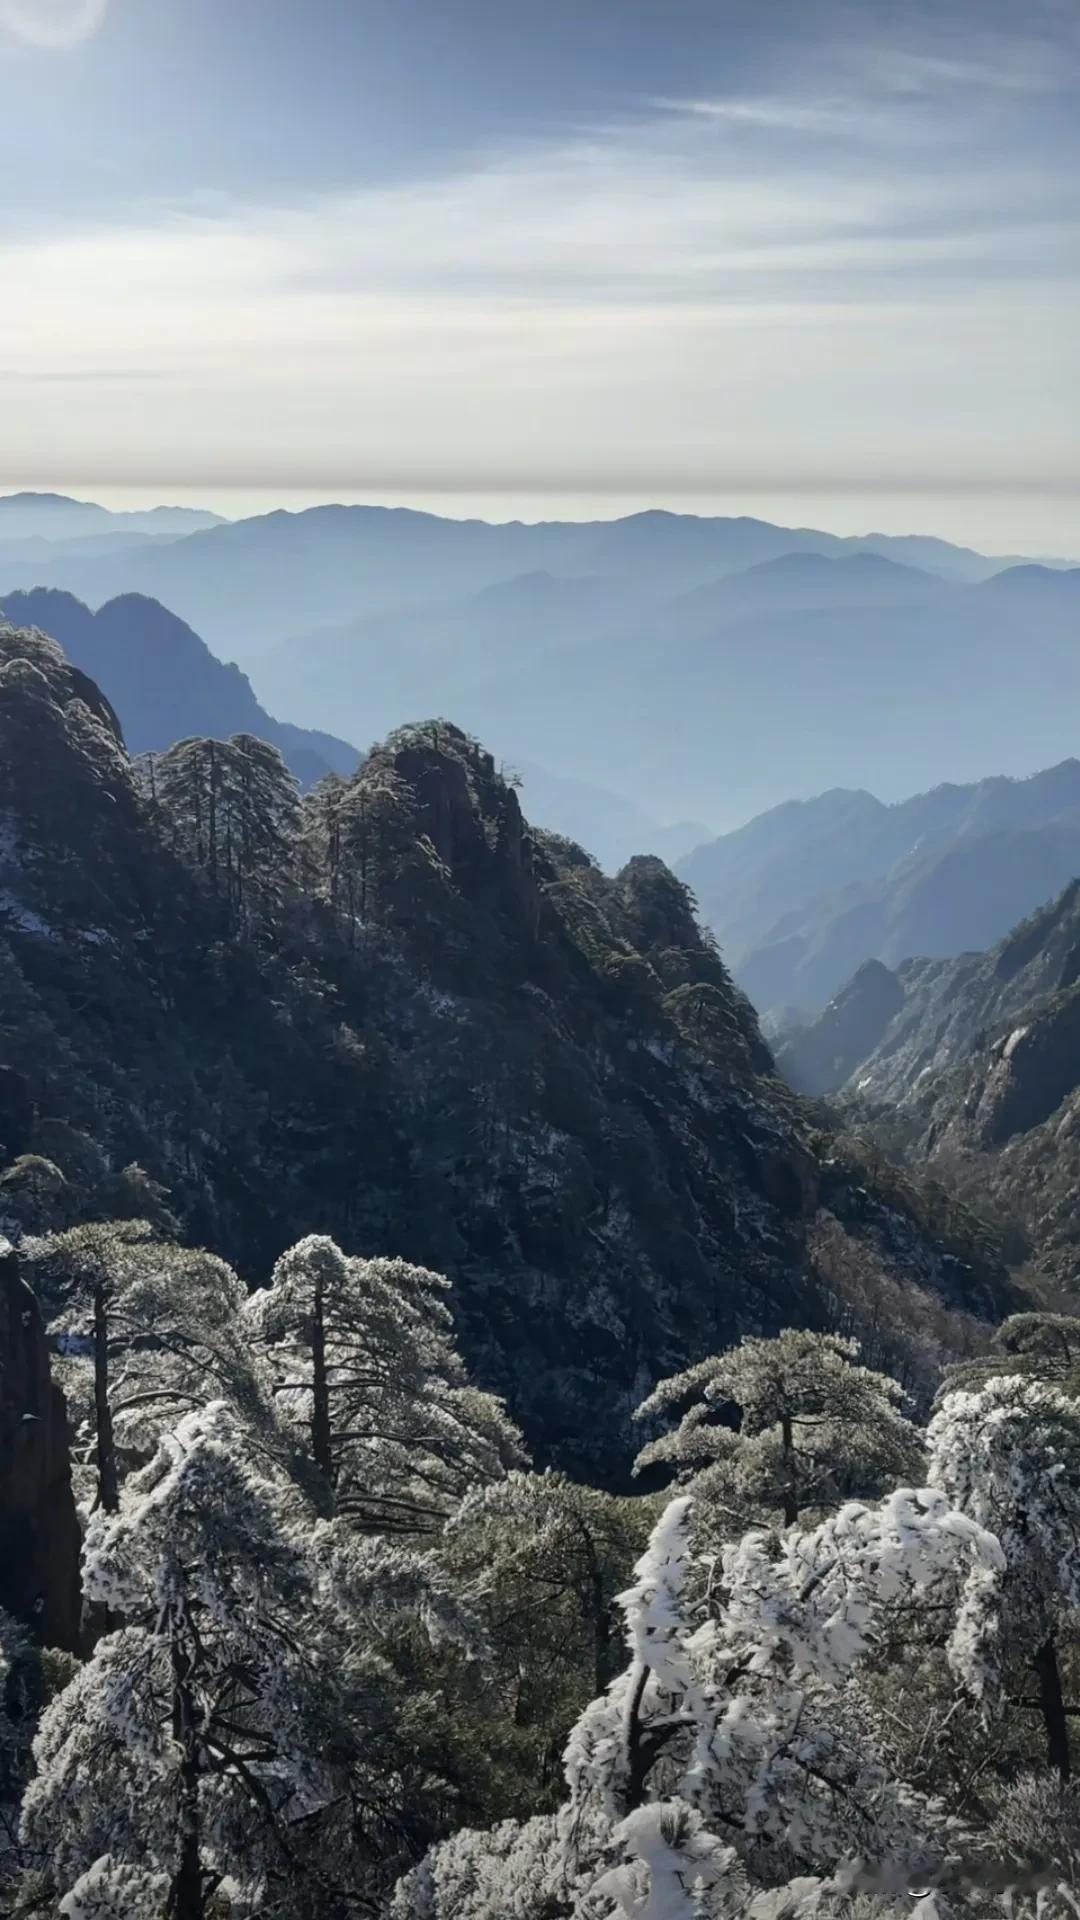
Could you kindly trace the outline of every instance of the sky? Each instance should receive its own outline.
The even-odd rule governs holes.
[[[1080,7],[1075,0],[816,0],[109,0],[0,0],[0,285],[0,488],[59,488],[123,507],[161,499],[204,502],[230,514],[326,499],[392,500],[500,518],[613,513],[652,504],[757,515],[846,531],[929,531],[999,551],[1080,554]]]

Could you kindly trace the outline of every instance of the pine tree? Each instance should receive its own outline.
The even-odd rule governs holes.
[[[892,1775],[853,1704],[850,1681],[873,1648],[878,1628],[898,1607],[946,1609],[954,1624],[948,1647],[958,1675],[977,1685],[980,1653],[969,1606],[972,1590],[1002,1577],[1003,1558],[994,1538],[930,1488],[892,1493],[875,1508],[851,1504],[813,1530],[751,1534],[725,1550],[713,1569],[700,1565],[691,1540],[692,1503],[683,1496],[668,1504],[621,1600],[630,1663],[605,1694],[586,1709],[569,1739],[565,1760],[569,1798],[558,1816],[484,1836],[465,1832],[440,1846],[396,1889],[392,1920],[495,1920],[500,1885],[517,1920],[586,1920],[617,1911],[658,1920],[727,1920],[728,1915],[812,1912],[829,1892],[861,1886],[892,1896],[948,1878],[960,1836],[935,1806]]]
[[[444,1278],[400,1260],[347,1258],[331,1239],[312,1235],[291,1249],[277,1262],[269,1288],[253,1295],[246,1309],[247,1324],[264,1346],[275,1374],[274,1392],[307,1451],[326,1511],[347,1517],[361,1529],[408,1534],[433,1530],[473,1483],[500,1476],[519,1454],[517,1437],[498,1401],[470,1386],[455,1346]]]
[[[851,1497],[872,1497],[900,1479],[921,1480],[923,1469],[922,1441],[917,1428],[900,1411],[905,1395],[895,1381],[858,1364],[859,1343],[838,1336],[786,1330],[774,1339],[746,1338],[740,1345],[661,1383],[639,1409],[637,1418],[652,1420],[689,1401],[673,1430],[650,1443],[638,1456],[637,1471],[660,1465],[675,1468],[679,1481],[692,1487],[703,1517],[713,1511],[717,1527],[728,1536],[776,1515],[788,1526],[836,1507]]]
[[[255,1357],[242,1325],[247,1291],[226,1263],[205,1251],[186,1249],[161,1240],[145,1220],[86,1225],[28,1243],[26,1254],[30,1275],[50,1314],[48,1329],[76,1438],[77,1457],[91,1474],[87,1505],[116,1513],[124,1474],[153,1456],[161,1435],[184,1411],[198,1411],[210,1396],[226,1399],[255,1429],[266,1429],[272,1419]]]
[[[1080,1403],[1033,1378],[995,1377],[976,1390],[948,1392],[928,1431],[930,1477],[957,1507],[997,1535],[1006,1559],[1006,1578],[986,1582],[972,1597],[972,1627],[987,1650],[983,1680],[987,1696],[1003,1704],[1010,1673],[1027,1670],[1035,1689],[1033,1698],[1026,1689],[1012,1704],[1041,1714],[1049,1762],[1063,1781],[1071,1775],[1071,1753],[1061,1665],[1063,1645],[1075,1635],[1080,1618]]]

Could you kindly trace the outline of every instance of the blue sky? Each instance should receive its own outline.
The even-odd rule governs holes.
[[[11,190],[0,203],[1,486],[62,486],[112,499],[201,498],[230,511],[319,498],[401,498],[499,514],[613,511],[653,501],[843,526],[920,527],[987,544],[1077,552],[1080,326],[1077,164],[1080,159],[1080,11],[1072,0],[788,4],[780,0],[230,0],[0,0],[0,165]]]

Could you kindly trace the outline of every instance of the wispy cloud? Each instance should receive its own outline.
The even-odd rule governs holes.
[[[33,47],[53,51],[69,50],[93,36],[103,24],[107,13],[109,0],[0,0],[0,30]]]

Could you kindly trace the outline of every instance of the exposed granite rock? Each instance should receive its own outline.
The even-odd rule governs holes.
[[[0,1606],[30,1625],[44,1644],[75,1650],[79,1646],[81,1605],[79,1575],[80,1535],[72,1491],[63,1394],[51,1380],[41,1316],[34,1295],[21,1278],[17,1257],[7,1242],[0,1239]]]

